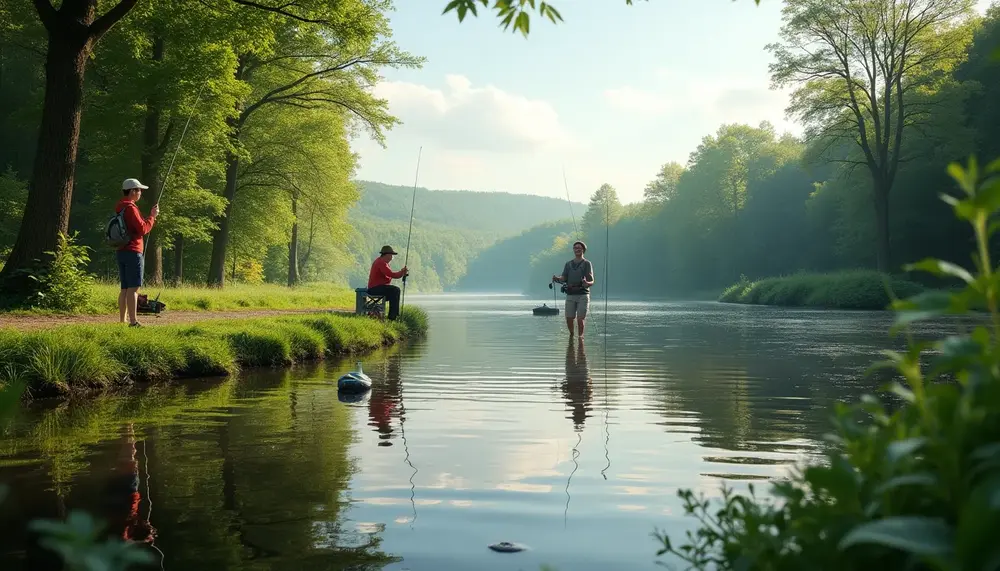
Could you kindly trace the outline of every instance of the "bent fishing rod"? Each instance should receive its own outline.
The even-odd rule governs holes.
[[[178,143],[173,154],[166,173],[160,186],[154,205],[158,205],[161,199],[178,153],[182,145],[185,135],[192,120],[195,114],[203,92],[208,82],[204,82],[199,90],[194,106],[186,121],[179,138]],[[148,241],[144,241],[143,248],[143,256],[148,242]]]
[[[422,145],[418,151],[418,158],[415,175],[411,205],[411,210],[408,233],[405,257],[404,258],[404,267],[407,267],[408,263],[408,255],[410,247],[410,242],[412,230],[416,192],[417,188],[417,183],[422,152]],[[402,294],[400,304],[400,312],[401,314],[405,301],[406,282],[408,275],[408,271],[402,278],[403,284]]]

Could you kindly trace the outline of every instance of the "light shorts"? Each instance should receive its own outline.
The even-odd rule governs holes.
[[[577,318],[582,319],[586,317],[588,311],[590,298],[589,294],[566,295],[565,311],[567,318]]]

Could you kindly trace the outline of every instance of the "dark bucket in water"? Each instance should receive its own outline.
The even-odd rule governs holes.
[[[559,309],[554,307],[550,307],[543,303],[543,306],[537,307],[533,309],[533,315],[559,315]]]

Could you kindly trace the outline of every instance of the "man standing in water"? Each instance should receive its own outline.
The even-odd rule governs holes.
[[[132,177],[124,181],[122,186],[123,196],[115,206],[116,213],[124,211],[124,219],[130,239],[128,243],[119,248],[116,255],[121,285],[119,300],[120,322],[125,323],[129,318],[129,326],[134,327],[141,326],[136,317],[138,292],[142,285],[144,269],[144,254],[143,237],[149,233],[153,227],[159,211],[159,204],[153,205],[148,217],[143,219],[136,203],[142,197],[142,191],[149,188]]]
[[[384,297],[389,303],[390,308],[387,318],[394,321],[399,315],[400,288],[391,284],[391,280],[405,277],[409,272],[405,265],[399,272],[393,272],[388,265],[393,256],[397,254],[390,245],[386,245],[381,248],[379,257],[373,262],[370,271],[367,289],[370,294]]]
[[[583,257],[587,247],[583,241],[577,241],[573,243],[574,258],[566,263],[561,275],[553,275],[553,281],[560,282],[565,284],[564,290],[567,295],[565,308],[567,325],[570,335],[574,333],[573,321],[576,317],[580,339],[584,338],[585,320],[589,306],[590,296],[589,288],[594,284],[594,275],[592,262]]]

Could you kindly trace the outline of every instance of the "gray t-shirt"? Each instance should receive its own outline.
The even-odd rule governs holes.
[[[593,266],[591,261],[584,258],[578,262],[574,259],[567,262],[564,267],[562,274],[568,287],[567,294],[589,294],[589,289],[581,287],[584,276],[590,281],[594,281]]]

